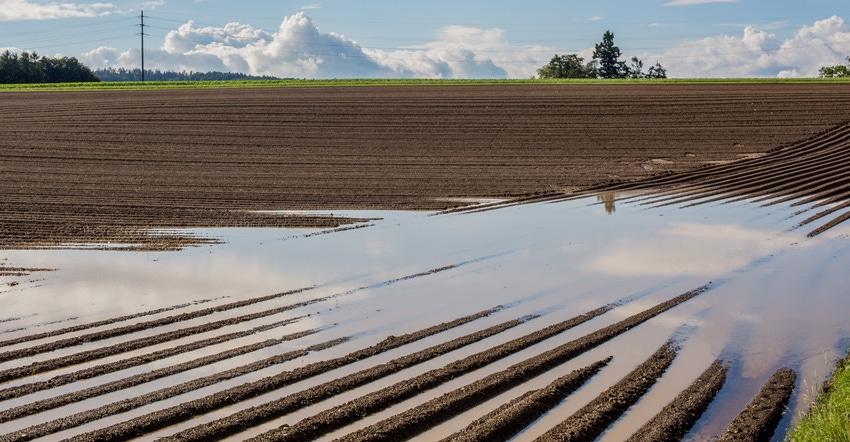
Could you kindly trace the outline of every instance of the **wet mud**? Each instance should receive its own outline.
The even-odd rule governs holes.
[[[779,369],[771,376],[755,397],[735,418],[723,434],[717,440],[722,442],[733,441],[753,441],[757,442],[770,441],[775,431],[776,426],[784,414],[796,380],[796,374],[793,369]]]
[[[661,412],[651,419],[629,438],[627,442],[648,442],[679,441],[689,432],[693,425],[706,410],[722,387],[725,381],[728,368],[721,360],[717,360],[685,390],[680,393],[675,399],[664,407]]]
[[[221,241],[187,232],[200,227],[312,227],[321,235],[362,228],[375,219],[303,214],[274,214],[275,210],[391,209],[472,212],[607,192],[638,191],[640,204],[656,207],[749,199],[763,205],[791,203],[812,214],[797,226],[813,238],[850,218],[850,124],[850,88],[839,84],[719,85],[644,87],[553,86],[332,88],[153,92],[88,93],[3,95],[14,121],[0,129],[0,158],[4,163],[0,185],[0,249],[77,248],[169,250]],[[308,319],[305,308],[334,298],[324,295],[243,314],[245,306],[286,301],[286,296],[310,292],[307,288],[205,308],[184,304],[41,332],[34,331],[0,342],[0,360],[0,401],[16,401],[13,407],[0,403],[0,424],[70,409],[72,405],[287,343],[287,351],[201,377],[50,419],[0,436],[0,442],[51,438],[89,423],[99,428],[70,436],[74,440],[126,440],[155,433],[164,440],[214,440],[232,436],[262,440],[307,440],[338,433],[341,440],[399,440],[422,434],[563,364],[711,289],[710,283],[449,391],[437,389],[580,326],[588,326],[622,304],[601,306],[539,329],[536,316],[514,316],[422,349],[407,350],[420,340],[511,310],[500,306],[399,336],[387,335],[378,343],[346,354],[322,357],[355,337],[322,337],[337,324],[288,332]],[[542,388],[524,392],[445,440],[502,440],[521,433],[617,360],[617,353],[562,376]],[[582,409],[542,436],[541,440],[589,440],[601,435],[651,388],[677,355],[677,342],[669,342]],[[715,361],[653,419],[633,434],[630,440],[681,440],[697,422],[723,386],[729,362]],[[719,440],[770,440],[796,382],[794,370],[778,370]],[[287,334],[61,394],[40,396],[56,389],[280,328]],[[319,353],[318,361],[125,419],[120,414]],[[350,399],[351,391],[416,368],[421,373]],[[467,348],[529,326],[534,331],[478,352]],[[275,421],[341,396],[347,399],[282,425]],[[220,335],[153,351],[147,348],[218,330]],[[17,277],[46,269],[3,266],[0,277]],[[389,284],[457,268],[451,265],[376,283]],[[409,407],[405,402],[428,391],[441,391],[434,399]],[[234,332],[229,325],[265,319],[271,322]],[[391,349],[402,354],[386,362],[371,362]],[[499,200],[471,206],[460,199],[472,197]],[[433,368],[435,358],[455,354],[455,361]],[[331,381],[310,382],[336,370],[344,373]],[[377,414],[381,419],[359,429],[356,423]],[[212,421],[194,425],[194,418],[213,414]],[[186,325],[186,321],[215,316],[201,325]],[[143,339],[132,336],[147,329],[158,331]],[[235,99],[245,104],[237,109],[227,104]],[[233,413],[227,407],[252,403]],[[368,366],[347,372],[354,363]]]

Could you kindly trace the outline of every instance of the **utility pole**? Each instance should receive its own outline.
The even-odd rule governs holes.
[[[144,28],[145,27],[144,22],[144,13],[142,10],[140,16],[141,20],[140,24],[141,48],[141,81],[144,82],[145,80],[145,76],[144,53],[144,39],[145,35]]]

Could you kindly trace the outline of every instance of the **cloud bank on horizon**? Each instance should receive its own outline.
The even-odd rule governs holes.
[[[495,26],[445,25],[423,42],[399,47],[369,47],[339,33],[319,29],[307,12],[323,8],[319,3],[301,7],[302,11],[284,18],[276,30],[268,31],[245,23],[233,22],[220,26],[181,20],[177,30],[170,27],[158,48],[153,43],[145,49],[145,67],[151,69],[189,71],[227,71],[279,77],[305,78],[529,78],[555,54],[576,53],[587,60],[591,58],[594,44],[585,42],[580,49],[558,47],[529,39],[511,42],[507,31]],[[840,15],[832,15],[787,29],[781,38],[772,32],[770,25],[748,26],[725,23],[736,30],[706,37],[682,36],[655,49],[634,53],[624,50],[625,57],[637,56],[650,66],[660,61],[670,77],[688,78],[733,77],[816,77],[821,66],[843,64],[850,51],[850,27]],[[95,3],[47,2],[32,0],[0,0],[0,22],[93,18],[110,16],[130,18],[139,11],[119,0]],[[103,46],[94,49],[81,48],[77,58],[92,68],[124,67],[130,69],[140,67],[140,50]],[[670,10],[683,10],[706,4],[744,4],[737,0],[672,0],[659,4]],[[165,0],[150,0],[143,7],[156,9]],[[588,15],[590,23],[603,20],[603,16]],[[671,23],[655,23],[647,26],[667,26]],[[620,47],[630,42],[617,38]],[[617,35],[616,24],[610,29]],[[11,51],[23,51],[10,46]]]
[[[514,45],[505,39],[501,28],[485,29],[461,26],[448,26],[442,29],[438,39],[421,45],[398,49],[363,48],[355,41],[333,32],[323,33],[304,11],[285,18],[276,32],[269,32],[236,22],[220,27],[200,26],[191,21],[168,33],[162,46],[157,49],[146,49],[146,68],[185,71],[228,71],[288,78],[528,78],[555,53],[566,53],[555,48],[536,45]],[[816,77],[820,66],[841,64],[850,52],[850,28],[841,17],[833,16],[801,27],[788,39],[781,40],[768,31],[746,26],[741,35],[719,35],[696,40],[686,40],[659,53],[626,54],[637,56],[650,64],[661,61],[671,77]],[[110,47],[101,47],[77,57],[84,63],[94,68],[120,67],[133,68],[140,66],[139,49],[121,50]],[[579,55],[590,60],[593,47],[578,51]]]
[[[354,41],[336,33],[323,33],[303,11],[284,19],[277,31],[273,33],[235,22],[219,27],[202,27],[191,21],[168,33],[160,49],[145,51],[146,68],[183,71],[230,71],[256,75],[298,78],[507,78],[528,77],[537,67],[540,48],[528,47],[532,52],[525,53],[505,41],[499,29],[485,30],[451,25],[442,30],[440,39],[417,47],[389,50],[363,48]],[[124,51],[109,47],[101,47],[79,56],[80,60],[93,68],[122,67],[134,68],[140,66],[140,54],[137,48]]]

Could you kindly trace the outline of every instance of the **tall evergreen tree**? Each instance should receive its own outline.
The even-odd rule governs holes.
[[[597,64],[598,77],[603,78],[623,78],[627,76],[628,70],[625,63],[618,60],[622,55],[621,51],[614,43],[614,34],[610,31],[606,31],[603,36],[602,42],[596,44],[593,54],[593,58]]]
[[[537,70],[538,78],[600,78],[604,79],[619,78],[649,79],[666,78],[666,71],[658,62],[649,68],[647,72],[643,72],[644,62],[637,57],[631,57],[631,65],[619,60],[622,55],[621,51],[614,43],[614,36],[612,32],[606,31],[603,36],[603,41],[596,45],[593,54],[593,61],[585,64],[583,59],[575,54],[555,55],[548,64]]]

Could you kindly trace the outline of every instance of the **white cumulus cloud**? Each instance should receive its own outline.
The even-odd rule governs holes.
[[[710,37],[699,40],[682,42],[660,54],[641,54],[641,58],[653,63],[657,60],[663,64],[671,77],[695,78],[738,77],[816,77],[821,66],[843,64],[845,56],[850,55],[850,29],[841,17],[834,16],[802,27],[790,38],[780,39],[767,31],[750,26],[745,27],[742,36],[723,35]]]
[[[201,26],[191,21],[168,33],[160,48],[146,48],[145,65],[148,69],[191,71],[226,71],[291,78],[529,78],[556,53],[572,53],[538,45],[513,45],[506,39],[504,31],[498,28],[486,29],[464,26],[445,26],[432,42],[411,46],[388,48],[366,48],[344,35],[321,31],[303,11],[284,19],[277,31],[269,32],[243,23],[230,23],[222,27]],[[697,40],[685,40],[659,53],[628,54],[638,56],[648,67],[660,61],[670,77],[689,78],[744,77],[815,77],[821,66],[841,64],[850,52],[850,29],[841,17],[834,16],[802,27],[789,38],[780,38],[764,28],[745,26],[741,35],[722,34]],[[115,67],[140,68],[139,49],[121,50],[102,46],[78,57],[84,63],[94,68]],[[590,61],[593,47],[577,51],[579,55]]]
[[[311,78],[360,77],[365,76],[384,77],[394,75],[390,69],[383,67],[367,56],[355,42],[335,33],[322,33],[303,12],[285,19],[276,33],[270,33],[241,23],[230,23],[223,27],[200,27],[191,21],[168,33],[161,48],[145,51],[145,64],[147,69],[202,71],[229,71],[257,75],[268,75],[280,77]],[[82,55],[80,60],[92,67],[117,66],[137,69],[140,65],[138,49],[120,52],[112,48],[99,48]]]
[[[117,11],[117,9],[112,3],[68,3],[46,2],[37,2],[26,0],[0,0],[0,21],[29,20],[43,20],[80,17],[94,17],[108,15]]]
[[[390,49],[368,49],[340,34],[321,32],[303,11],[284,19],[277,31],[272,33],[241,23],[230,23],[223,27],[200,26],[191,21],[168,33],[162,46],[157,49],[146,49],[145,64],[147,69],[202,71],[216,70],[239,72],[254,75],[301,78],[386,78],[391,77],[440,78],[528,78],[540,65],[541,58],[548,59],[555,50],[536,47],[515,47],[505,41],[502,29],[487,30],[461,26],[444,27],[435,41],[423,45]],[[138,49],[120,51],[114,48],[102,47],[81,55],[80,60],[93,68],[114,67],[136,68],[141,66]]]

